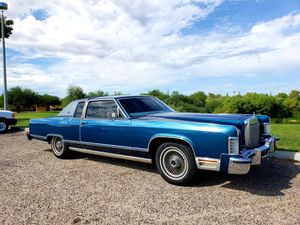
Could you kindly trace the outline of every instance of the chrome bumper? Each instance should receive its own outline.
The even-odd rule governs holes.
[[[262,146],[252,149],[243,149],[241,154],[229,157],[228,168],[228,173],[231,174],[245,174],[249,172],[251,165],[260,165],[261,163],[261,159],[265,157],[270,153],[275,151],[275,143],[280,139],[276,137],[269,137],[265,139],[265,144]]]

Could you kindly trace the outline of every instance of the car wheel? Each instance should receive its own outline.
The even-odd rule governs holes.
[[[5,121],[0,121],[0,132],[3,132],[7,130],[8,128],[8,126]]]
[[[53,152],[56,157],[60,158],[64,158],[66,157],[68,152],[68,148],[64,145],[63,139],[60,137],[53,137],[51,141],[51,147]]]
[[[168,182],[172,184],[179,185],[185,185],[191,182],[194,176],[196,169],[195,159],[191,148],[185,145],[177,143],[173,143],[169,142],[170,143],[165,143],[161,144],[157,150],[155,157],[155,161],[159,172],[162,177]]]

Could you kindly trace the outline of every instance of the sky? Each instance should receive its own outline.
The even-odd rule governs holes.
[[[49,0],[45,1],[31,0],[7,0],[8,9],[4,14],[15,22],[12,36],[6,40],[8,88],[18,86],[31,89],[41,94],[47,93],[61,97],[65,96],[67,88],[71,85],[81,86],[85,92],[100,90],[130,94],[144,93],[154,89],[159,89],[166,92],[178,91],[185,94],[201,91],[213,93],[228,94],[253,92],[274,94],[300,88],[300,0],[157,0]],[[3,90],[2,66],[1,65],[0,86],[0,94]]]

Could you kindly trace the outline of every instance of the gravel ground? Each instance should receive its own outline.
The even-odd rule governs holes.
[[[300,224],[300,166],[291,161],[274,159],[266,160],[262,166],[252,168],[248,175],[236,176],[213,172],[199,171],[193,185],[189,187],[180,187],[171,185],[164,181],[151,165],[122,160],[99,157],[75,153],[70,159],[62,160],[55,158],[48,145],[43,143],[26,140],[24,132],[12,132],[0,135],[0,224],[139,224],[143,223],[152,224]]]

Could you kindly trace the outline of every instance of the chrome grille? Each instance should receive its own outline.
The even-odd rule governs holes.
[[[259,146],[260,138],[260,125],[258,119],[254,117],[247,119],[247,121],[245,127],[245,144],[247,148],[254,148]]]

